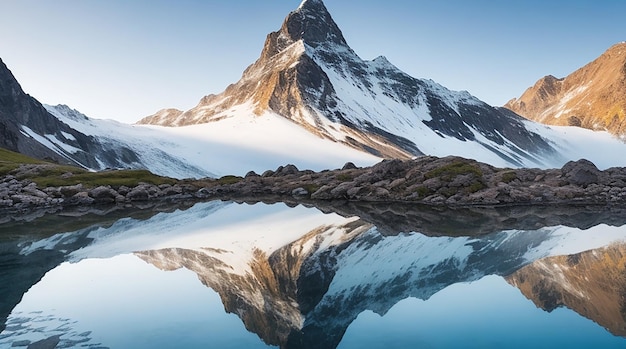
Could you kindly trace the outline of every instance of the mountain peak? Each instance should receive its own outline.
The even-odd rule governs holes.
[[[556,150],[539,135],[527,129],[517,115],[511,115],[494,108],[464,92],[451,91],[434,82],[414,78],[401,71],[382,56],[372,61],[363,60],[349,46],[322,0],[304,0],[299,7],[287,15],[279,30],[268,35],[260,58],[246,69],[237,83],[230,85],[222,94],[205,96],[196,107],[177,116],[158,117],[153,116],[143,119],[139,123],[177,126],[218,121],[230,118],[271,115],[278,116],[289,120],[317,136],[355,148],[379,157],[408,158],[425,154],[420,148],[424,148],[432,155],[449,155],[474,156],[463,143],[474,140],[490,157],[495,156],[503,166],[521,166],[526,163],[543,165],[543,161],[550,161]],[[459,148],[452,153],[449,146],[440,146],[440,139]],[[548,154],[539,160],[529,154],[537,153]],[[434,143],[415,135],[431,135]],[[516,146],[504,149],[508,141]],[[484,145],[483,139],[487,139],[493,145]]]
[[[8,98],[6,99],[14,98],[17,96],[25,95],[21,87],[9,69],[0,58],[0,98]]]
[[[552,76],[547,76],[539,80],[536,84],[525,91],[518,99],[514,99],[508,102],[505,107],[529,119],[551,125],[565,125],[582,127],[594,130],[604,130],[621,137],[626,137],[626,100],[625,96],[626,86],[626,43],[622,42],[612,46],[596,59],[562,79],[558,79]]]
[[[288,15],[280,31],[280,33],[294,41],[302,40],[310,46],[315,47],[323,43],[330,42],[343,45],[347,45],[342,33],[325,6],[322,0],[304,0],[297,9]]]
[[[298,9],[299,10],[305,7],[316,6],[323,5],[323,1],[321,0],[303,0],[299,6]]]

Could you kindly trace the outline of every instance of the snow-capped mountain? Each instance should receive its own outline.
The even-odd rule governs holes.
[[[349,161],[359,166],[370,166],[384,158],[408,158],[424,154],[438,156],[454,155],[475,159],[499,167],[560,167],[568,161],[586,158],[602,169],[615,166],[626,166],[625,144],[605,133],[567,127],[548,127],[522,118],[508,109],[492,107],[465,92],[451,91],[431,80],[417,79],[405,74],[382,57],[369,61],[363,60],[351,49],[321,0],[304,0],[297,9],[288,15],[279,31],[269,34],[260,58],[243,73],[242,78],[219,95],[208,95],[192,110],[165,109],[140,121],[140,125],[128,125],[106,120],[91,119],[66,106],[44,106],[23,92],[5,65],[0,65],[0,146],[39,158],[74,164],[93,170],[108,168],[145,168],[157,174],[178,178],[216,176],[231,174],[244,176],[248,171],[262,172],[292,163],[301,169],[321,170],[339,168]]]
[[[527,128],[521,117],[490,106],[465,92],[451,91],[433,81],[413,78],[400,70],[383,57],[368,61],[363,60],[349,47],[340,30],[321,0],[305,0],[297,9],[288,15],[280,30],[268,35],[260,58],[244,71],[242,79],[227,88],[222,94],[205,96],[196,107],[184,112],[161,112],[141,120],[141,124],[180,126],[211,122],[216,123],[229,118],[252,118],[267,115],[286,118],[316,135],[384,157],[407,157],[425,154],[438,156],[455,155],[469,157],[497,165],[516,166],[547,166],[559,161],[559,153],[549,141]],[[249,105],[246,116],[238,113],[242,105]]]
[[[601,224],[585,230],[563,226],[536,228],[529,230],[503,230],[481,236],[428,236],[418,232],[397,232],[383,235],[377,227],[362,219],[322,213],[315,209],[299,206],[292,209],[283,204],[267,205],[241,205],[230,203],[214,202],[199,204],[187,210],[158,214],[146,220],[123,219],[101,228],[57,235],[31,244],[22,244],[20,254],[26,256],[76,245],[77,249],[64,252],[66,260],[74,263],[93,258],[109,258],[122,254],[132,253],[160,269],[169,271],[184,268],[195,272],[202,283],[218,292],[227,311],[239,315],[248,330],[255,332],[267,343],[287,348],[299,347],[335,348],[354,319],[366,309],[383,315],[400,300],[410,297],[426,300],[452,284],[475,281],[487,275],[507,276],[534,262],[549,257],[571,255],[626,240],[625,227],[613,227]],[[78,241],[89,241],[86,246]]]
[[[321,170],[339,168],[349,161],[361,166],[371,165],[378,162],[380,158],[341,144],[322,139],[296,126],[284,119],[270,117],[251,120],[229,120],[211,127],[202,125],[186,128],[170,128],[124,124],[110,120],[92,119],[65,105],[43,105],[34,98],[24,93],[19,84],[8,68],[0,60],[0,147],[19,152],[36,158],[74,165],[91,170],[103,170],[109,168],[134,168],[147,169],[156,174],[177,178],[198,178],[231,174],[244,176],[250,169],[259,173],[290,163],[302,169]],[[288,136],[277,138],[275,133]]]
[[[535,121],[551,125],[568,125],[582,127],[595,130],[605,130],[626,140],[626,42],[621,42],[611,47],[598,58],[564,78],[557,78],[551,75],[543,77],[533,86],[529,88],[517,99],[513,99],[507,103],[505,107],[523,116]]]

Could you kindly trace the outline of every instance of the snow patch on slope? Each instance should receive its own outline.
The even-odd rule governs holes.
[[[547,126],[530,121],[525,120],[524,123],[528,129],[539,134],[546,139],[550,140],[552,144],[561,154],[563,160],[553,165],[559,169],[566,162],[572,160],[586,159],[594,163],[599,169],[603,170],[612,167],[626,167],[626,156],[621,156],[626,153],[626,143],[605,131],[594,131],[578,127],[568,126]]]
[[[218,122],[173,128],[147,125],[128,125],[113,121],[71,117],[60,112],[53,107],[47,106],[48,110],[62,121],[82,133],[97,137],[102,141],[128,147],[140,155],[143,165],[154,173],[179,178],[233,175],[243,175],[252,170],[258,173],[292,163],[301,169],[319,170],[340,168],[349,160],[360,166],[373,165],[382,159],[339,143],[320,138],[295,124],[271,112],[267,112],[260,116],[254,116],[254,106],[246,104],[229,109],[218,116],[223,119]]]

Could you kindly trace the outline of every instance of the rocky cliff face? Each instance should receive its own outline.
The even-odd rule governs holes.
[[[626,262],[626,244],[620,243],[608,247],[572,255],[553,257],[536,261],[507,277],[508,282],[521,290],[524,295],[539,307],[547,311],[551,311],[562,306],[569,308],[601,325],[615,335],[620,336],[626,336]]]
[[[34,98],[26,94],[5,64],[0,59],[0,147],[4,148],[37,158],[65,164],[69,164],[91,169],[98,169],[124,167],[137,162],[138,158],[134,152],[122,145],[112,147],[102,143],[94,137],[86,135],[72,128],[55,117],[40,103]],[[68,111],[72,111],[65,106],[58,106]],[[86,118],[74,113],[73,117]]]
[[[0,135],[0,146],[7,149],[25,154],[36,158],[47,159],[62,163],[77,164],[74,160],[60,149],[58,153],[46,147],[36,140],[33,136],[38,135],[50,135],[73,145],[86,147],[92,140],[85,136],[71,129],[66,125],[59,122],[51,115],[46,110],[38,101],[26,94],[5,64],[0,60]]]
[[[564,78],[559,78],[549,75],[539,80],[535,85],[524,92],[521,97],[509,101],[505,107],[529,119],[551,125],[562,125],[577,126],[597,130],[605,130],[622,137],[626,135],[626,42],[622,42],[611,47],[598,58]]]
[[[288,15],[279,31],[269,34],[259,59],[245,70],[241,79],[220,94],[205,96],[196,107],[180,114],[159,113],[143,119],[138,123],[177,126],[213,122],[247,113],[247,117],[270,112],[286,118],[315,134],[380,156],[403,158],[424,154],[447,155],[452,154],[434,154],[432,139],[446,139],[448,144],[473,143],[484,152],[494,154],[515,166],[540,163],[557,152],[540,136],[528,130],[519,116],[492,107],[465,92],[451,91],[433,81],[417,79],[406,74],[382,57],[369,61],[362,60],[348,45],[341,31],[321,1],[306,0],[294,11]]]

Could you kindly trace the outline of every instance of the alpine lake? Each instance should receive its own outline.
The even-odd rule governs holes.
[[[437,208],[411,205],[340,202],[313,206],[281,203],[243,203],[215,201],[139,208],[108,208],[0,217],[0,348],[520,348],[626,348],[626,209],[601,207]]]

